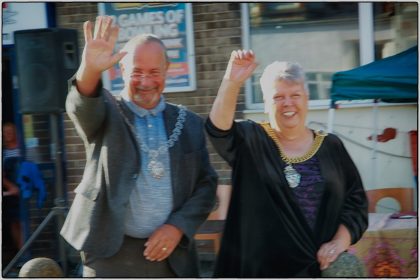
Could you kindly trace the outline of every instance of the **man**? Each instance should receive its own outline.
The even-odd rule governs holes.
[[[92,25],[89,21],[84,24],[85,45],[81,64],[72,83],[66,103],[66,109],[85,145],[87,161],[82,181],[75,190],[76,195],[61,233],[72,246],[81,252],[84,268],[83,277],[198,277],[198,265],[193,236],[197,229],[206,218],[214,205],[217,177],[209,162],[202,121],[200,117],[182,107],[167,103],[162,94],[169,62],[162,41],[152,35],[140,35],[130,40],[120,53],[112,54],[118,34],[118,26],[113,26],[111,17],[101,17],[96,18],[95,29],[92,37]],[[100,74],[119,61],[124,83],[124,89],[119,97],[115,97],[101,87]]]

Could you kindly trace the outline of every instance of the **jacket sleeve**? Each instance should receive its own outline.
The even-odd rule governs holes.
[[[199,227],[206,219],[214,206],[217,181],[217,175],[208,163],[206,167],[201,168],[199,177],[196,183],[196,186],[192,195],[178,211],[172,213],[167,222],[168,224],[172,224],[181,229],[188,239],[189,240],[182,240],[181,245],[186,245],[188,241],[192,240]],[[203,155],[201,156],[209,158]]]
[[[191,138],[194,134],[194,141],[197,145],[194,157],[184,158],[192,168],[188,170],[184,176],[191,176],[191,178],[178,179],[183,182],[190,182],[191,186],[188,191],[183,188],[184,196],[183,203],[171,214],[167,221],[168,224],[172,224],[181,229],[185,236],[181,241],[181,246],[188,246],[189,241],[193,240],[195,234],[199,227],[207,218],[214,206],[215,202],[217,182],[217,175],[210,163],[203,126],[203,122],[201,119],[199,123],[189,128],[190,132],[188,138]],[[179,163],[184,169],[186,163]]]
[[[356,166],[348,153],[341,140],[336,136],[338,152],[342,165],[343,171],[345,175],[345,198],[340,217],[340,223],[346,226],[351,235],[351,240],[352,244],[356,243],[362,236],[368,226],[368,202],[361,178]]]
[[[240,124],[234,121],[231,129],[227,130],[222,130],[218,128],[211,122],[210,118],[207,118],[205,125],[205,128],[211,142],[219,155],[231,166],[233,166],[234,159],[236,158],[236,154],[239,147],[243,141],[243,136],[244,132]]]
[[[97,97],[87,97],[80,94],[77,89],[75,82],[75,76],[69,80],[69,92],[66,101],[66,111],[69,117],[73,122],[78,133],[84,142],[91,142],[92,139],[101,127],[101,125],[105,119],[106,113],[105,98],[101,83],[98,87],[98,92]]]

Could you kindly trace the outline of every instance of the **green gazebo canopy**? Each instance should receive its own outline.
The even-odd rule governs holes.
[[[403,52],[347,71],[343,71],[335,73],[332,78],[331,100],[333,106],[336,101],[343,100],[379,99],[386,102],[417,102],[418,96],[418,47],[416,46]]]

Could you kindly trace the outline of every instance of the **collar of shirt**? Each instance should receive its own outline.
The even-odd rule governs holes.
[[[140,117],[144,117],[148,115],[151,115],[156,116],[161,112],[163,112],[166,106],[165,99],[163,95],[162,94],[159,102],[156,107],[155,107],[151,109],[145,109],[139,106],[132,102],[128,96],[128,93],[124,90],[121,94],[125,103],[131,111],[135,114]]]

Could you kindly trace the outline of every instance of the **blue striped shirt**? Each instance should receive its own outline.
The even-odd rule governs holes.
[[[165,223],[173,208],[173,200],[169,151],[160,153],[157,159],[164,165],[164,172],[163,177],[157,179],[153,177],[148,169],[148,165],[150,161],[149,153],[140,150],[141,162],[142,162],[140,175],[137,179],[136,186],[131,193],[125,219],[125,231],[127,235],[138,238],[147,238],[160,226]],[[140,143],[144,143],[152,150],[156,150],[167,143],[167,136],[163,116],[163,111],[165,108],[165,101],[163,95],[158,105],[153,110],[148,110],[141,108],[124,98],[125,102],[135,114],[135,126],[137,134],[137,139]]]

